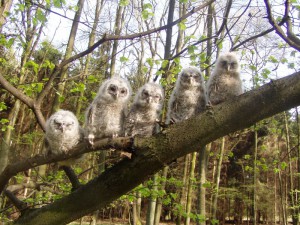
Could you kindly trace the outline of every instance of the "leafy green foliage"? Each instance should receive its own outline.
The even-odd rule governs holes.
[[[1,131],[7,131],[5,130],[9,129],[13,130],[15,128],[9,125],[9,120],[4,118],[2,118],[1,120],[0,118]]]

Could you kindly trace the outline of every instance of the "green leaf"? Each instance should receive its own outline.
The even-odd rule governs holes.
[[[24,66],[24,68],[32,68],[34,71],[36,75],[38,73],[39,65],[33,61],[31,60],[27,62]]]
[[[169,61],[167,60],[163,60],[161,66],[162,68],[166,68],[169,64]]]
[[[44,84],[42,83],[37,83],[37,84],[36,88],[38,93],[40,93],[42,91]]]
[[[36,12],[36,19],[41,22],[46,22],[47,21],[47,17],[46,19],[45,14],[42,10],[38,9]]]
[[[288,68],[290,69],[294,69],[295,67],[295,63],[288,63]]]
[[[129,61],[129,59],[127,57],[123,56],[121,57],[120,58],[120,62],[124,63],[125,62]]]
[[[247,154],[245,156],[244,154],[244,159],[248,160],[249,158],[250,160],[251,156]]]
[[[179,24],[178,22],[178,26],[180,30],[186,30],[187,26],[186,28],[185,22],[188,20],[185,20],[181,21]]]
[[[123,7],[127,6],[129,4],[129,0],[120,0],[119,5]]]
[[[281,162],[280,167],[282,170],[285,170],[287,167],[288,166],[286,162]]]
[[[150,66],[152,67],[154,63],[153,64],[153,59],[151,58],[147,58],[146,61],[149,65]]]
[[[9,120],[4,118],[3,117],[0,121],[1,124],[4,124],[9,123]]]
[[[268,60],[273,63],[278,63],[277,57],[276,59],[274,56],[269,56]]]
[[[15,38],[10,38],[7,43],[6,46],[8,48],[9,48],[14,44]]]
[[[0,111],[6,110],[7,108],[6,104],[4,102],[0,102]]]
[[[94,75],[90,75],[87,77],[88,83],[94,83],[98,82],[97,76],[96,78]]]
[[[257,67],[253,65],[249,65],[249,69],[253,71],[256,71]]]
[[[190,45],[192,46],[188,46],[188,52],[189,54],[193,54],[194,52],[197,48],[198,47],[194,46]]]
[[[211,182],[205,182],[202,186],[205,188],[211,188],[212,186]]]
[[[54,7],[59,8],[61,8],[62,4],[61,0],[53,0],[53,3]]]
[[[269,69],[265,68],[264,68],[261,73],[261,74],[263,78],[267,79],[271,72]]]
[[[147,4],[143,4],[143,9],[152,9],[152,5],[149,3],[145,3]]]
[[[24,11],[25,9],[25,5],[23,4],[17,4],[17,8],[18,6],[17,11]]]
[[[50,60],[45,60],[45,62],[40,66],[43,68],[49,68],[51,71],[55,68],[55,64],[49,61]]]

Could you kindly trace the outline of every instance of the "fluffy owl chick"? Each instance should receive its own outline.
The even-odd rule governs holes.
[[[122,135],[124,131],[123,127],[125,116],[125,112],[127,105],[127,103],[131,95],[131,89],[128,81],[119,77],[113,77],[105,81],[101,85],[97,94],[95,98],[91,104],[88,108],[86,114],[86,130],[90,144],[93,145],[94,143],[94,139],[97,138],[116,137]]]
[[[159,116],[162,108],[164,97],[163,91],[162,87],[158,84],[150,82],[151,83],[147,83],[140,88],[137,93],[128,115],[126,119],[125,128],[125,132],[126,136],[133,136],[138,135],[145,136],[149,136],[153,135],[156,131],[157,121],[159,120]]]
[[[207,83],[207,92],[208,98],[211,104],[215,105],[225,101],[234,96],[237,96],[243,93],[242,86],[242,82],[240,78],[240,68],[238,60],[236,54],[232,52],[221,54],[217,60],[215,68],[209,79]]]
[[[55,113],[46,121],[45,136],[45,146],[48,153],[57,155],[58,154],[66,153],[74,147],[81,141],[83,140],[84,134],[83,130],[80,126],[78,121],[76,117],[72,112],[65,110],[60,110]],[[69,160],[63,161],[58,164],[62,165],[70,165],[76,162],[77,159],[71,159]]]
[[[170,121],[175,122],[179,122],[185,120],[198,113],[204,110],[207,103],[207,99],[204,81],[204,79],[200,70],[194,67],[189,67],[182,70],[178,77],[176,82],[175,87],[172,92],[168,104],[168,109],[166,123],[170,123]]]

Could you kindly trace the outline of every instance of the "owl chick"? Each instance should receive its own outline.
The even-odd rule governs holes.
[[[225,101],[234,96],[237,96],[243,93],[242,86],[242,82],[240,78],[240,67],[235,53],[231,52],[221,54],[217,60],[215,68],[209,79],[207,83],[207,92],[208,98],[211,104],[215,105]]]
[[[168,109],[166,122],[167,124],[171,121],[176,123],[187,119],[204,110],[207,103],[207,100],[205,88],[204,79],[199,69],[193,67],[189,67],[182,70],[178,77],[174,88],[169,100],[168,105]]]
[[[155,83],[149,82],[142,86],[138,91],[135,97],[134,101],[132,105],[129,113],[126,119],[125,128],[125,132],[126,136],[133,136],[137,135],[146,136],[150,136],[156,133],[157,121],[159,120],[159,116],[162,108],[164,97],[163,90],[160,85]]]
[[[76,117],[72,112],[65,110],[60,110],[55,113],[46,121],[45,136],[45,146],[48,153],[57,155],[58,154],[66,153],[74,147],[83,140],[84,134],[83,130],[80,126],[78,121]],[[71,159],[58,163],[61,165],[69,165],[75,163],[77,159]]]
[[[97,94],[95,98],[88,108],[86,114],[86,130],[90,144],[93,145],[94,143],[94,139],[97,138],[116,137],[122,135],[124,131],[123,127],[125,116],[125,112],[127,105],[127,103],[131,95],[131,89],[128,81],[119,77],[112,77],[102,83]]]

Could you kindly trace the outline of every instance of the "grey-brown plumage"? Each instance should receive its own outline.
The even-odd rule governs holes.
[[[206,91],[205,88],[204,79],[199,69],[193,67],[189,67],[182,70],[178,77],[176,82],[175,87],[170,97],[168,104],[167,120],[166,121],[167,123],[174,122],[179,122],[187,119],[191,117],[204,110],[207,103]]]
[[[84,131],[80,126],[78,121],[76,117],[72,112],[65,110],[60,110],[55,113],[46,121],[45,136],[45,146],[48,154],[52,154],[59,155],[57,154],[68,153],[72,149],[80,142],[83,140],[84,135]],[[69,165],[76,162],[76,159],[71,159],[58,163],[61,165]]]
[[[207,92],[208,98],[211,104],[215,105],[225,101],[234,96],[237,96],[243,93],[242,86],[242,82],[240,78],[240,66],[236,54],[232,52],[221,54],[217,60],[216,65],[207,83]]]
[[[133,136],[137,135],[146,136],[150,136],[156,133],[157,127],[157,122],[158,122],[162,107],[164,98],[163,90],[161,86],[155,83],[149,82],[140,88],[137,93],[126,120],[125,128],[125,132],[126,136]]]
[[[99,138],[114,137],[120,136],[124,134],[123,126],[125,117],[125,112],[127,105],[127,103],[131,95],[131,89],[128,81],[119,77],[113,77],[105,81],[101,85],[97,94],[95,98],[88,108],[86,114],[86,129],[88,137],[89,142],[93,145],[95,138]]]

